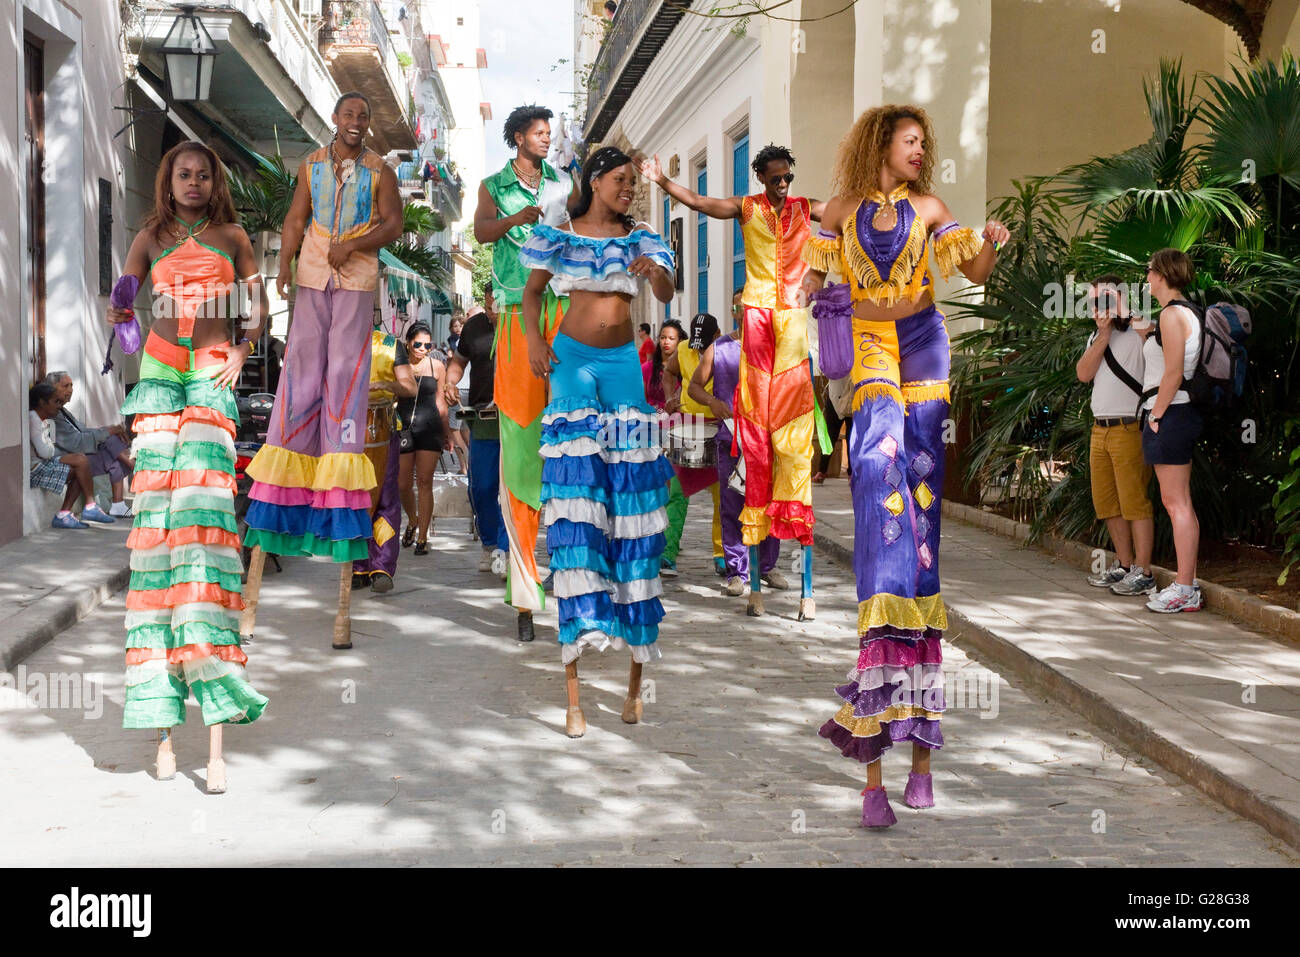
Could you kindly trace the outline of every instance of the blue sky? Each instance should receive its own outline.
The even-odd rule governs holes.
[[[572,112],[569,106],[573,88],[573,0],[480,0],[481,41],[487,53],[488,69],[480,74],[486,100],[492,104],[493,118],[487,129],[486,169],[490,172],[503,166],[511,154],[501,138],[501,127],[510,110],[523,103],[535,102],[550,107],[555,113]],[[567,62],[556,66],[561,58]]]

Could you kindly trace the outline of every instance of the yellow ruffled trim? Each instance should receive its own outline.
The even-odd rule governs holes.
[[[377,486],[373,464],[363,453],[329,453],[318,458],[302,453],[298,453],[276,446],[267,445],[262,447],[247,468],[247,474],[256,481],[287,488],[309,488],[317,491],[338,488],[346,490],[370,490]]]
[[[839,268],[840,264],[840,241],[836,239],[829,239],[817,236],[813,236],[806,241],[801,254],[803,259],[813,270],[824,273],[829,273]]]
[[[922,596],[912,599],[881,592],[859,603],[858,634],[865,634],[868,629],[891,625],[899,628],[914,629],[934,628],[944,630],[948,628],[946,608],[940,595]]]
[[[740,520],[742,527],[742,543],[748,546],[761,544],[768,536],[770,532],[771,520],[763,507],[747,506],[741,509]]]
[[[949,231],[934,242],[935,259],[942,277],[948,280],[957,270],[959,265],[973,259],[980,251],[984,242],[981,236],[968,226]]]
[[[866,402],[882,398],[891,398],[900,406],[904,406],[904,397],[898,386],[890,382],[876,381],[862,383],[854,392],[852,403],[852,411],[857,412]]]
[[[846,702],[832,719],[847,730],[855,737],[873,737],[881,732],[883,724],[915,717],[941,721],[944,713],[932,711],[913,705],[893,705],[878,715],[860,717],[854,716],[854,706]]]
[[[902,395],[905,405],[911,405],[939,399],[950,401],[949,383],[945,381],[928,381],[924,382],[904,383],[902,387]]]

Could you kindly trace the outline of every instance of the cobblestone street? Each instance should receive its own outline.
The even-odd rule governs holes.
[[[540,616],[536,643],[519,645],[496,578],[475,570],[479,551],[462,521],[443,521],[426,559],[403,552],[393,594],[354,594],[354,650],[329,649],[335,566],[300,558],[267,575],[257,636],[248,646],[250,678],[272,703],[257,724],[225,730],[230,793],[211,797],[202,790],[208,740],[195,712],[176,736],[180,772],[171,782],[154,781],[152,734],[121,729],[123,598],[119,595],[24,662],[27,675],[102,674],[102,713],[97,719],[72,709],[21,710],[16,691],[0,690],[5,719],[0,726],[0,860],[19,865],[491,864],[806,864],[1297,865],[1299,857],[1260,828],[1218,807],[1192,788],[1114,747],[1072,713],[1028,696],[946,644],[950,708],[944,722],[947,747],[934,758],[936,809],[916,812],[901,803],[909,751],[888,754],[884,774],[900,822],[886,833],[859,828],[862,770],[817,736],[816,729],[837,707],[833,689],[853,662],[854,590],[847,570],[818,560],[818,620],[796,622],[797,594],[769,593],[766,618],[746,619],[743,599],[722,598],[711,569],[703,511],[693,507],[678,579],[666,582],[663,661],[648,666],[645,722],[631,727],[619,719],[626,682],[627,654],[587,655],[580,664],[589,734],[575,741],[562,734],[564,694],[552,609]]]

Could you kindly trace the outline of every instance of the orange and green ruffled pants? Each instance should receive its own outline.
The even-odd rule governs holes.
[[[129,539],[131,576],[126,602],[126,664],[124,728],[167,728],[183,723],[190,692],[197,700],[205,724],[252,722],[261,714],[268,701],[249,684],[244,668],[247,659],[239,643],[239,613],[243,606],[241,582],[242,564],[234,507],[234,439],[238,414],[232,390],[215,387],[212,380],[227,354],[220,348],[189,350],[151,334],[145,346],[140,379],[121,408],[124,415],[134,416],[136,467],[133,482],[135,520]]]

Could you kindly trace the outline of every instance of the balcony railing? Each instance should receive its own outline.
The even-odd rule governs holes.
[[[319,36],[319,43],[322,50],[333,44],[350,45],[369,45],[378,48],[391,89],[404,108],[409,97],[407,93],[396,51],[390,37],[383,13],[376,0],[322,0],[322,24]]]
[[[660,0],[621,0],[594,62],[586,84],[587,110],[584,127],[586,143],[597,142],[605,136],[619,112],[669,35],[683,17],[685,8],[692,6],[694,0],[675,0],[671,4]]]

